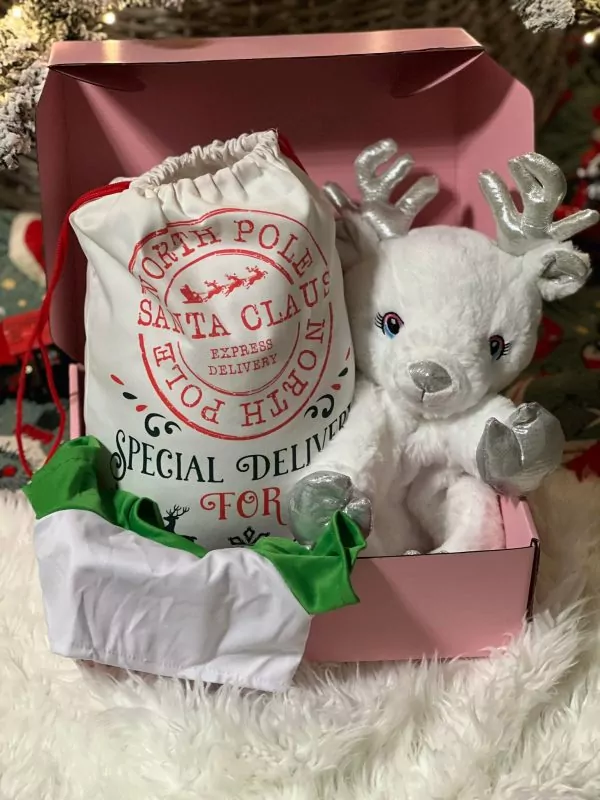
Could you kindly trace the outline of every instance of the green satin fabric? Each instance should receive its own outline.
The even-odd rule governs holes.
[[[166,530],[158,507],[151,499],[138,497],[117,487],[110,471],[110,454],[95,437],[81,437],[62,445],[51,461],[34,475],[24,491],[34,509],[37,519],[66,510],[79,510],[91,512],[111,524],[169,547],[186,551],[200,558],[209,552],[198,544]],[[359,553],[365,546],[365,541],[356,523],[339,511],[333,517],[326,531],[310,551],[293,540],[277,537],[262,537],[250,548],[276,568],[298,601],[309,614],[315,615],[359,602],[351,584],[351,573]]]

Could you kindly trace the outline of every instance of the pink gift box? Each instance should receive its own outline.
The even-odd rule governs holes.
[[[69,206],[83,193],[119,177],[137,175],[164,159],[198,144],[271,127],[279,128],[290,140],[308,172],[317,183],[334,180],[353,193],[353,159],[364,146],[389,135],[414,156],[420,172],[436,172],[444,190],[419,221],[469,225],[492,235],[492,218],[478,190],[477,175],[484,168],[494,169],[509,181],[507,159],[533,149],[533,113],[530,93],[483,53],[481,46],[461,29],[432,30],[206,40],[61,43],[53,47],[48,78],[38,108],[38,148],[46,259],[51,266],[60,226]],[[433,657],[482,656],[520,632],[531,608],[540,548],[527,504],[501,498],[507,546],[503,551],[360,559],[352,577],[361,604],[313,619],[306,657],[316,661],[373,661]],[[81,251],[73,244],[53,301],[50,326],[55,342],[77,362],[83,361],[85,264]],[[71,436],[81,435],[82,367],[71,367]]]

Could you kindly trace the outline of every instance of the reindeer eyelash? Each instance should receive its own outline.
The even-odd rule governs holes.
[[[378,313],[375,318],[375,324],[382,332],[386,336],[392,339],[396,337],[405,323],[396,312],[389,311],[382,315]]]
[[[512,342],[506,342],[500,334],[495,334],[489,338],[489,344],[490,354],[493,360],[497,361],[509,354],[512,348]]]

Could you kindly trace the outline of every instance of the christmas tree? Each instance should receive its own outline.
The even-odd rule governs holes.
[[[567,178],[568,190],[564,205],[557,212],[560,217],[585,208],[600,209],[600,92],[600,28],[591,28],[584,32],[573,32],[571,39],[569,85],[557,109],[538,136],[537,149],[560,166]],[[599,283],[600,278],[597,267],[600,263],[600,224],[577,237],[576,244],[591,256],[594,268],[591,282]]]
[[[150,6],[178,9],[182,0],[24,0],[8,8],[0,21],[0,167],[13,168],[18,167],[18,156],[30,152],[34,143],[35,109],[45,80],[47,56],[53,43],[68,40],[90,40],[106,38],[106,31],[115,20],[115,15],[125,7]]]
[[[600,29],[592,30],[573,32],[570,36],[568,59],[570,63],[567,88],[555,112],[540,132],[537,141],[538,149],[561,167],[570,181],[577,177],[577,172],[591,147],[600,121],[597,114],[600,107]]]

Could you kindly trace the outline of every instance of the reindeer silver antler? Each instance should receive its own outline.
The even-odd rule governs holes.
[[[437,178],[433,176],[421,177],[394,205],[390,201],[390,196],[394,188],[407,177],[415,162],[409,155],[401,156],[379,176],[376,171],[398,152],[397,144],[391,139],[384,139],[364,149],[355,161],[356,177],[362,200],[360,204],[355,203],[338,184],[329,183],[324,186],[324,191],[332,204],[343,215],[347,214],[360,216],[371,226],[380,239],[388,239],[407,235],[416,216],[438,192],[439,186]]]
[[[547,158],[537,153],[529,153],[509,161],[509,168],[521,196],[524,210],[519,212],[504,181],[494,171],[483,171],[479,177],[480,186],[496,220],[497,228],[497,244],[503,250],[514,255],[522,255],[546,241],[563,242],[595,224],[600,218],[598,212],[591,210],[579,211],[561,220],[554,222],[553,215],[565,196],[567,187],[566,180],[560,168]]]

